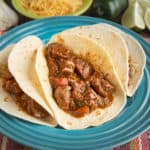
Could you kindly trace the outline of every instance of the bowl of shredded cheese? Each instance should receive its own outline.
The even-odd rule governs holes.
[[[57,0],[12,0],[12,3],[14,7],[17,11],[23,15],[28,17],[30,18],[37,19],[50,17],[57,16],[68,16],[66,15],[73,16],[77,16],[82,14],[88,10],[88,9],[91,5],[93,1],[93,0]]]

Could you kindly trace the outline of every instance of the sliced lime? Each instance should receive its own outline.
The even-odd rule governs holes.
[[[147,9],[145,8],[150,8],[150,0],[137,0],[143,8],[145,10]]]
[[[134,3],[136,0],[128,0],[129,5]]]
[[[144,12],[142,8],[138,2],[136,0],[134,3],[130,4],[130,5],[123,15],[121,22],[122,24],[123,25],[129,28],[133,28],[133,29],[135,28],[139,30],[141,30],[145,29],[144,16]]]
[[[145,14],[144,18],[146,26],[148,29],[149,31],[150,29],[150,8],[147,8]]]

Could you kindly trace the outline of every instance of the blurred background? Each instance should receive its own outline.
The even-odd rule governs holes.
[[[68,0],[0,0],[0,32],[5,31],[14,26],[31,20],[36,19],[44,18],[53,16],[76,15],[83,15],[90,16],[107,19],[121,24],[126,27],[136,31],[137,32],[142,33],[140,32],[148,33],[150,29],[150,0],[76,0],[72,1]]]

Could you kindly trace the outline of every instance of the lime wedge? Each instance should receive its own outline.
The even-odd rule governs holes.
[[[147,8],[145,14],[144,18],[146,26],[147,26],[148,30],[150,30],[150,8]]]
[[[134,3],[130,4],[128,8],[123,15],[123,16],[121,21],[122,25],[126,26],[126,27],[134,29],[134,28],[138,30],[142,30],[145,29],[144,16],[144,12],[142,8],[138,2],[136,0]]]
[[[128,0],[129,5],[134,3],[136,0]]]
[[[145,8],[150,8],[150,0],[137,0],[143,8],[145,10],[147,9]]]

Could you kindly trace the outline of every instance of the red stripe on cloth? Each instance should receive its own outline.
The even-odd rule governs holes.
[[[145,39],[149,44],[150,42],[150,38],[145,38]]]
[[[33,150],[33,149],[25,146],[18,143],[15,143],[14,148],[13,150]]]
[[[19,144],[17,142],[14,147],[14,150],[23,150],[24,148],[25,147]]]
[[[8,140],[6,150],[14,150],[14,143],[15,145],[14,141],[13,141],[9,139]]]
[[[120,150],[120,148],[118,147],[114,148],[112,149],[114,150]]]
[[[129,150],[130,146],[130,143],[128,143],[123,145],[119,148],[122,150]]]
[[[142,150],[149,150],[150,149],[148,139],[148,132],[147,132],[142,135],[141,136],[142,146]]]
[[[139,150],[139,139],[137,138],[132,141],[128,143],[115,148],[112,150]]]
[[[129,143],[122,145],[113,149],[114,150],[129,150]]]
[[[130,142],[130,149],[133,150],[139,150],[139,138],[138,138],[134,139],[134,140]]]
[[[1,134],[0,135],[0,146],[1,148],[2,141],[4,136]]]
[[[146,41],[150,43],[150,32],[144,32],[140,34]]]
[[[0,31],[0,36],[2,36],[5,32],[6,31]]]

